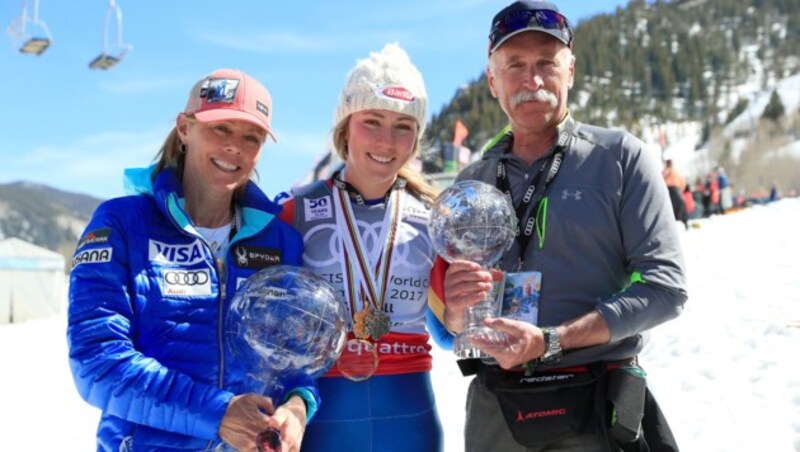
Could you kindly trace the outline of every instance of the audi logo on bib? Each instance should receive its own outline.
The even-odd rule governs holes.
[[[209,277],[207,271],[169,271],[165,273],[165,281],[170,284],[188,286],[202,285],[208,283]]]
[[[161,287],[163,295],[176,296],[207,296],[211,295],[212,291],[210,280],[210,272],[207,268],[200,270],[168,270],[164,272]]]

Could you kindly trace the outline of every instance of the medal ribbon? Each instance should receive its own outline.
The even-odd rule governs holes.
[[[333,198],[336,216],[336,224],[345,227],[336,227],[344,257],[342,261],[345,278],[345,284],[351,310],[351,318],[355,314],[357,307],[357,290],[367,299],[362,305],[363,310],[368,302],[376,312],[380,312],[387,289],[391,263],[391,259],[398,228],[401,199],[400,190],[394,190],[388,200],[380,237],[375,244],[375,253],[368,257],[358,229],[357,221],[347,192],[334,185],[333,190]],[[375,261],[373,270],[370,260]],[[381,250],[380,244],[384,245]]]

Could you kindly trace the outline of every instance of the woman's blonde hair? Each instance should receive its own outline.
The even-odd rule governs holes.
[[[437,187],[429,183],[416,171],[409,167],[407,162],[398,172],[398,177],[406,180],[406,190],[410,193],[424,202],[430,204],[435,200],[441,190]],[[346,137],[348,124],[352,115],[340,121],[333,129],[333,143],[337,154],[343,162],[347,162],[348,152],[348,146]],[[418,155],[420,146],[421,137],[417,136],[409,161]]]
[[[176,168],[178,180],[182,181],[185,158],[185,148],[180,138],[176,125],[169,133],[157,154],[155,160],[157,161],[155,170],[152,175],[153,179],[163,170],[170,167]],[[189,122],[196,122],[192,117]]]

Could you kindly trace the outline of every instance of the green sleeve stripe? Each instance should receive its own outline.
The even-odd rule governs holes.
[[[509,133],[512,125],[508,124],[488,143],[483,147],[482,154],[488,151],[496,145],[505,135]]]
[[[622,288],[617,294],[625,290],[629,287],[633,285],[633,284],[640,283],[644,284],[645,282],[641,275],[641,273],[637,271],[635,271],[631,274],[628,286]]]

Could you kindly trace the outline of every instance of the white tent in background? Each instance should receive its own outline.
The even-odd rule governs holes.
[[[65,290],[64,257],[59,254],[16,238],[0,239],[0,324],[16,323],[35,318],[48,317],[58,314],[64,302]]]

